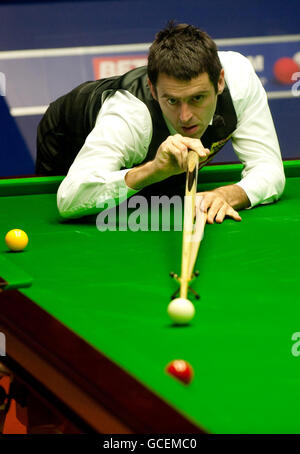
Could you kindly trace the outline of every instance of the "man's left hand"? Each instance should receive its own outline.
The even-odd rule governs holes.
[[[226,216],[230,217],[237,221],[241,221],[242,219],[237,211],[227,202],[222,194],[216,190],[214,191],[210,191],[197,193],[197,197],[199,195],[202,197],[196,199],[196,204],[200,204],[200,209],[206,213],[207,213],[207,223],[212,224],[215,222],[222,223]]]

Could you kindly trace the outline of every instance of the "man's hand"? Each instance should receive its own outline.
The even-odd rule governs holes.
[[[168,137],[160,146],[153,162],[154,167],[158,173],[166,174],[166,177],[182,173],[187,170],[187,164],[188,150],[192,150],[198,153],[201,162],[207,158],[211,150],[204,148],[200,140],[182,136],[179,134]]]
[[[185,172],[187,169],[187,158],[189,149],[197,152],[201,161],[205,160],[209,154],[209,150],[204,148],[200,140],[182,136],[179,134],[168,137],[160,146],[153,161],[148,162],[132,169],[125,175],[125,181],[128,187],[138,190],[143,188],[151,184],[159,182],[173,175],[176,175]]]
[[[218,188],[212,191],[198,193],[196,194],[202,197],[196,198],[196,204],[200,205],[199,208],[203,211],[207,213],[207,223],[212,224],[215,222],[222,223],[226,216],[230,217],[237,221],[241,221],[241,217],[235,208],[240,209],[245,208],[250,206],[250,202],[244,190],[237,185],[230,185]]]

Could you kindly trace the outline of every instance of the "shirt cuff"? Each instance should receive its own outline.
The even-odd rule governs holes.
[[[246,177],[236,184],[244,190],[250,202],[250,206],[246,209],[250,209],[260,204],[267,204],[275,202],[280,196],[274,188],[272,190],[271,184],[267,189],[263,190],[263,188],[256,184],[254,184],[253,179],[249,177]]]
[[[115,204],[120,204],[133,195],[139,191],[126,186],[125,177],[127,173],[130,169],[122,169],[124,170],[117,171],[110,174],[109,181],[106,181],[105,188],[98,196],[96,204],[97,208],[102,208],[103,203],[108,203],[113,200]]]

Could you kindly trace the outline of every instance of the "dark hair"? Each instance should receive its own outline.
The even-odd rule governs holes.
[[[171,20],[166,28],[157,33],[156,37],[149,50],[148,63],[148,76],[152,84],[156,86],[159,73],[162,73],[180,80],[188,81],[202,73],[207,72],[216,92],[218,91],[218,82],[222,66],[217,53],[217,46],[207,33],[191,25],[183,24],[176,24]]]

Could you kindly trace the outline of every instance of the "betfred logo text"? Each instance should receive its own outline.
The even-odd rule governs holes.
[[[135,68],[147,65],[147,57],[144,55],[138,55],[130,56],[101,57],[93,59],[93,64],[95,80],[109,77],[121,75]]]

